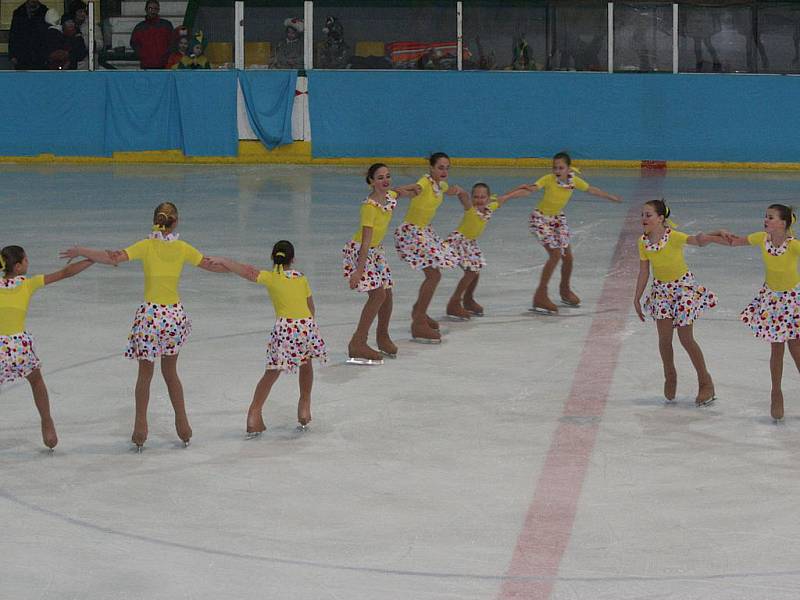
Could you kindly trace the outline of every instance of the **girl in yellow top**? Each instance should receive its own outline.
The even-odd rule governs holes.
[[[0,249],[0,268],[4,272],[0,282],[0,386],[26,377],[31,387],[35,404],[40,416],[43,443],[52,450],[57,444],[58,440],[53,420],[50,413],[49,396],[41,371],[41,362],[34,350],[34,339],[26,330],[25,323],[30,300],[35,292],[42,287],[77,274],[91,266],[92,262],[88,260],[69,265],[58,271],[50,274],[26,277],[29,264],[27,255],[21,246],[10,245]]]
[[[247,417],[247,437],[255,437],[267,429],[263,420],[262,410],[272,387],[283,370],[294,374],[299,368],[299,381],[300,393],[297,416],[299,423],[298,429],[304,430],[311,419],[311,393],[313,381],[312,359],[327,362],[327,350],[314,318],[315,308],[308,280],[302,273],[289,268],[294,261],[295,251],[290,241],[282,240],[275,244],[272,250],[273,269],[269,271],[260,270],[251,265],[245,265],[227,258],[214,258],[213,262],[250,281],[265,286],[272,301],[276,316],[276,321],[267,344],[265,372],[257,384]]]
[[[449,157],[444,153],[439,152],[431,155],[429,159],[429,174],[419,179],[417,183],[422,191],[412,199],[403,222],[395,231],[395,246],[401,258],[416,270],[423,270],[425,278],[419,290],[418,298],[412,310],[412,320],[411,331],[413,340],[425,343],[441,343],[438,323],[427,315],[427,311],[441,276],[440,268],[453,268],[457,262],[457,258],[438,236],[430,225],[445,195],[466,196],[466,192],[458,186],[449,186],[447,182],[450,165]]]
[[[549,299],[547,287],[557,265],[561,260],[560,298],[566,306],[579,306],[581,299],[571,290],[570,281],[573,265],[573,256],[570,246],[570,232],[563,209],[569,201],[575,189],[615,202],[621,202],[621,198],[590,185],[576,174],[576,170],[571,168],[571,157],[562,151],[553,157],[553,172],[538,179],[535,183],[521,186],[516,189],[526,189],[534,192],[544,189],[544,195],[541,201],[531,214],[529,226],[532,233],[536,235],[548,254],[548,259],[542,271],[540,281],[533,297],[533,311],[551,314],[559,312],[557,306]]]
[[[656,321],[665,379],[664,394],[666,401],[670,403],[676,399],[677,376],[672,349],[673,331],[677,330],[679,340],[689,356],[697,374],[699,388],[695,401],[698,406],[708,405],[715,400],[713,380],[707,370],[702,351],[693,336],[693,324],[702,312],[716,306],[716,297],[713,292],[698,284],[693,273],[689,270],[684,258],[684,245],[703,246],[711,242],[725,243],[720,233],[689,235],[670,228],[670,212],[663,200],[653,200],[644,204],[642,211],[642,222],[644,233],[638,242],[640,266],[634,299],[634,307],[641,321],[645,321],[644,310]],[[643,311],[640,301],[649,278],[651,265],[653,272],[653,285],[645,303]]]
[[[343,249],[343,273],[351,288],[368,294],[357,328],[348,345],[348,363],[374,365],[383,363],[383,356],[396,357],[397,347],[390,338],[388,329],[393,307],[393,280],[382,243],[389,226],[399,196],[413,196],[419,194],[421,187],[415,184],[391,189],[391,173],[384,163],[375,163],[369,167],[365,180],[372,190],[361,205],[359,229]],[[369,347],[367,340],[370,328],[377,315],[378,320],[376,336],[380,353]]]
[[[446,313],[452,318],[458,320],[467,320],[472,316],[484,316],[483,307],[475,301],[474,296],[481,269],[487,265],[477,241],[495,212],[509,199],[529,194],[529,190],[519,189],[500,196],[492,195],[489,186],[484,183],[476,183],[472,188],[471,197],[461,197],[464,214],[458,227],[448,236],[446,243],[456,256],[460,267],[464,273],[448,303]]]
[[[73,247],[61,253],[62,257],[71,259],[81,255],[99,263],[114,265],[133,260],[142,261],[145,278],[144,302],[137,309],[125,354],[126,358],[138,360],[138,375],[135,389],[136,415],[132,441],[141,452],[148,435],[147,418],[150,385],[154,370],[154,360],[160,358],[162,372],[175,413],[175,423],[178,436],[188,446],[192,433],[186,412],[182,385],[177,372],[178,353],[191,333],[191,322],[180,300],[178,288],[183,267],[187,263],[210,271],[223,272],[224,268],[214,265],[195,248],[180,239],[174,231],[178,224],[178,211],[174,204],[165,201],[154,210],[153,229],[149,237],[122,250],[104,251],[82,247]]]
[[[727,231],[723,232],[728,243],[733,246],[753,245],[760,249],[765,268],[765,281],[754,299],[739,316],[743,322],[749,325],[755,336],[771,343],[770,371],[771,375],[771,415],[777,421],[784,418],[784,406],[782,388],[783,363],[786,344],[798,370],[800,370],[800,275],[797,270],[800,257],[800,242],[794,238],[791,227],[796,221],[796,216],[792,208],[781,204],[772,204],[767,209],[764,221],[764,231],[753,233],[745,237],[734,235]]]

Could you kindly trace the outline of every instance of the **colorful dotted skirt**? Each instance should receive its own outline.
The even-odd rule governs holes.
[[[34,349],[34,339],[27,331],[8,336],[0,334],[0,385],[10,383],[28,376],[42,365]]]
[[[315,358],[325,365],[327,361],[327,350],[326,345],[320,334],[318,326],[313,317],[300,319],[278,318],[274,326],[267,343],[266,362],[266,369],[275,369],[294,373],[302,365]]]
[[[420,227],[410,223],[402,223],[395,231],[395,247],[401,259],[408,263],[413,269],[418,270],[426,268],[450,269],[455,267],[458,259],[449,248],[438,236],[430,226]]]
[[[360,292],[367,292],[379,288],[390,289],[394,286],[390,268],[386,260],[384,249],[381,245],[373,248],[369,248],[362,276],[356,289]],[[358,257],[361,246],[359,242],[351,240],[343,249],[343,277],[348,280],[357,267]]]
[[[465,271],[479,271],[487,265],[477,241],[468,238],[458,231],[453,231],[445,242],[446,244],[456,257],[458,266]]]
[[[566,217],[563,213],[553,216],[546,215],[535,209],[531,214],[529,220],[529,229],[532,234],[536,235],[541,244],[547,248],[564,250],[569,247],[571,235],[567,222]]]
[[[705,287],[698,284],[693,273],[688,272],[677,280],[669,281],[653,280],[651,290],[644,303],[644,309],[654,320],[667,319],[673,319],[673,327],[679,327],[691,325],[704,311],[716,307],[717,301],[716,295]]]
[[[755,336],[770,342],[783,342],[800,338],[800,284],[791,290],[781,292],[772,290],[764,283],[754,300],[740,313],[740,319],[750,327]]]
[[[181,303],[169,305],[157,304],[145,302],[136,311],[132,328],[128,338],[128,344],[124,354],[127,359],[155,361],[159,356],[177,355],[191,333],[191,321]]]

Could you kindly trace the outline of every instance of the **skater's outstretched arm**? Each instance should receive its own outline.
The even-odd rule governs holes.
[[[219,266],[230,272],[237,274],[239,276],[252,282],[256,282],[260,272],[255,266],[241,263],[225,257],[205,257],[215,268]]]
[[[496,197],[495,201],[501,206],[510,199],[522,197],[530,195],[533,192],[527,187],[523,186],[519,186],[504,194],[500,195]],[[536,187],[535,185],[532,187]]]
[[[58,271],[44,275],[44,281],[45,285],[48,285],[76,275],[91,266],[94,262],[88,259],[85,259],[76,263],[72,263],[67,265]]]
[[[60,258],[71,260],[82,256],[96,263],[115,266],[120,263],[128,261],[129,258],[125,250],[101,250],[78,246],[73,246],[59,253]]]
[[[698,234],[687,237],[686,243],[690,245],[694,245],[702,247],[712,243],[716,243],[722,245],[729,245],[723,236],[718,232],[708,232],[710,233],[699,232]]]
[[[204,256],[201,262],[197,266],[202,269],[212,272],[220,273],[229,272],[229,269],[223,265],[215,262],[210,259],[210,257]]]
[[[590,187],[586,190],[589,194],[606,199],[612,202],[618,203],[622,202],[622,198],[604,191],[594,186],[588,186]]]
[[[640,262],[640,269],[638,274],[634,299],[634,307],[637,315],[643,323],[646,320],[642,310],[641,303],[641,299],[649,279],[650,271],[649,261],[644,260]]]
[[[414,184],[410,184],[393,188],[392,189],[398,196],[403,197],[413,197],[419,195],[422,191],[421,186],[415,183]]]

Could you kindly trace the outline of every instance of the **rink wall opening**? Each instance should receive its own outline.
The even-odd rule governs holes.
[[[0,73],[0,89],[23,118],[8,116],[0,125],[0,157],[8,161],[26,160],[184,162],[307,162],[357,164],[376,157],[414,164],[430,152],[444,150],[464,164],[495,166],[538,164],[559,150],[569,151],[577,159],[610,166],[638,166],[638,161],[666,161],[669,166],[753,166],[779,168],[800,167],[800,113],[793,108],[800,95],[800,77],[761,75],[668,75],[538,72],[310,71],[307,80],[287,71],[105,72]]]

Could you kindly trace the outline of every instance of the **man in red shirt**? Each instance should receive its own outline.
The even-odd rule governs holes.
[[[147,0],[145,7],[146,15],[145,20],[137,24],[132,33],[130,45],[136,51],[140,61],[141,69],[163,69],[169,56],[173,25],[168,21],[159,17],[160,6],[158,0]]]

